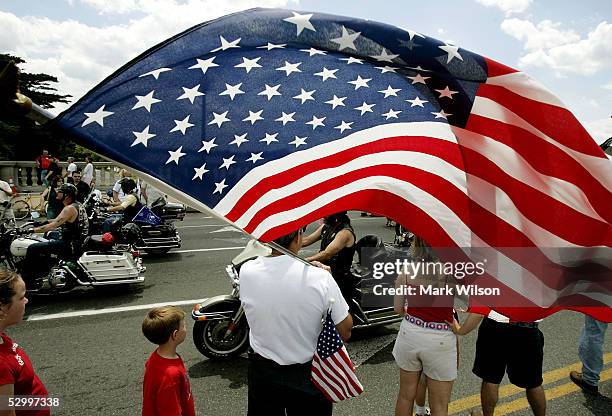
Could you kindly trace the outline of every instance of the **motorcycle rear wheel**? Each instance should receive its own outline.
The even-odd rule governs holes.
[[[231,359],[243,353],[249,345],[248,340],[249,330],[246,319],[243,315],[238,323],[235,334],[230,335],[227,339],[223,339],[229,324],[231,320],[222,320],[196,321],[193,329],[193,337],[194,343],[199,352],[205,356],[212,359]]]

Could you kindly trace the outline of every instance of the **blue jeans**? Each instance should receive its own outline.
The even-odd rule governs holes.
[[[585,319],[585,324],[581,332],[579,350],[579,356],[582,363],[582,377],[584,381],[590,385],[597,386],[599,382],[601,372],[603,368],[603,346],[605,334],[608,324],[596,320],[586,314]]]

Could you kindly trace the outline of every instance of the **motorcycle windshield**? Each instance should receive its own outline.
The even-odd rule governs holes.
[[[272,253],[272,249],[268,246],[261,243],[255,239],[251,239],[247,244],[245,248],[232,260],[232,265],[236,266],[250,259],[260,256],[268,256]]]

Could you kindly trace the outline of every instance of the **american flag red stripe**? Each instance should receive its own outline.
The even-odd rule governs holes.
[[[567,109],[546,103],[540,102],[524,97],[501,86],[497,85],[481,84],[476,96],[487,98],[497,103],[503,103],[503,106],[531,124],[535,128],[562,144],[579,152],[594,156],[600,155],[601,150],[586,131]]]
[[[609,190],[595,178],[591,174],[586,168],[560,149],[552,144],[538,139],[535,135],[520,128],[499,121],[476,115],[471,115],[467,128],[472,132],[483,135],[491,131],[496,131],[495,140],[510,147],[524,158],[526,162],[543,175],[555,177],[572,184],[582,191],[599,215],[610,215],[609,205],[610,195]],[[605,218],[609,222],[612,218]],[[556,161],[551,164],[551,160]]]

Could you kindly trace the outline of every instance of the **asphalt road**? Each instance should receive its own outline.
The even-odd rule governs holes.
[[[144,257],[147,268],[146,282],[142,290],[83,290],[60,296],[32,299],[27,310],[28,321],[8,330],[9,335],[26,349],[43,381],[53,396],[62,398],[62,406],[52,414],[61,415],[140,415],[143,366],[153,347],[142,335],[140,329],[144,314],[151,304],[181,302],[186,312],[190,311],[192,301],[230,292],[230,285],[223,269],[246,243],[246,238],[217,221],[202,214],[188,214],[186,220],[178,224],[184,247],[163,257]],[[602,396],[595,398],[580,393],[567,377],[571,366],[577,363],[577,342],[583,319],[578,313],[563,312],[546,319],[541,325],[545,338],[545,387],[547,391],[549,415],[612,415],[612,341],[609,336],[604,346],[606,364],[600,389]],[[334,415],[368,414],[373,415],[392,415],[398,387],[398,370],[391,353],[398,325],[384,327],[355,333],[347,348],[358,367],[358,374],[366,391],[358,398],[336,405]],[[179,350],[190,376],[198,414],[210,416],[241,415],[246,413],[246,359],[239,358],[229,362],[213,362],[200,355],[189,336]],[[461,358],[459,376],[453,388],[451,414],[466,414],[478,404],[479,380],[471,374],[476,333],[460,339]],[[523,393],[510,387],[502,386],[497,415],[530,415]],[[357,213],[351,213],[359,237],[371,233],[381,235],[388,241],[392,239],[393,232],[384,226],[385,218],[359,217]]]

